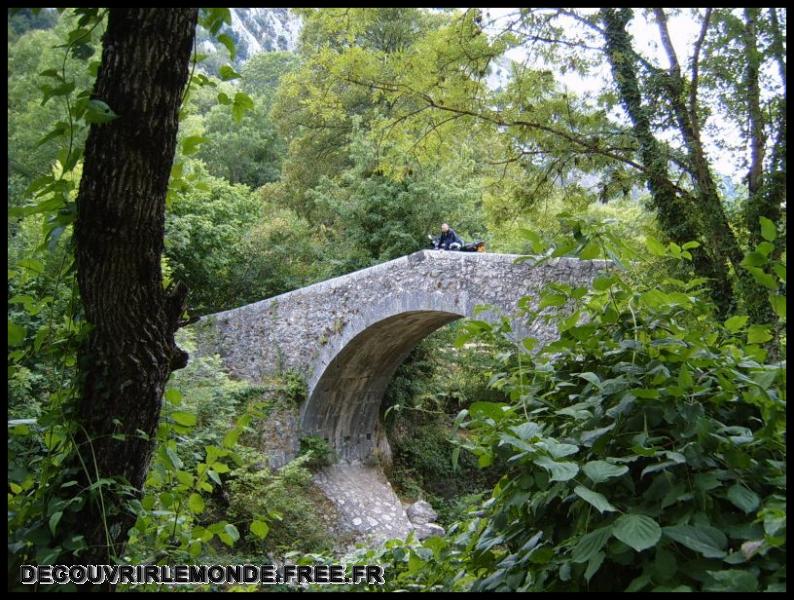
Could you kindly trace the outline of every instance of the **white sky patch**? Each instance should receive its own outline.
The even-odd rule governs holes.
[[[705,148],[716,171],[721,175],[730,177],[737,185],[746,175],[745,156],[721,149],[715,145],[713,135],[718,135],[732,146],[742,145],[741,136],[733,123],[721,120],[717,111],[710,121],[712,128],[703,128],[702,134]],[[688,73],[695,42],[700,32],[700,18],[693,17],[691,9],[684,9],[677,15],[668,10],[668,28],[681,70]],[[636,50],[654,64],[665,69],[669,68],[669,62],[662,46],[660,34],[656,22],[645,17],[642,9],[637,9],[628,29],[633,39]],[[556,75],[562,87],[575,93],[581,97],[594,99],[607,86],[612,86],[611,70],[604,59],[598,68],[583,76],[572,70]],[[518,17],[518,8],[483,8],[484,22],[490,25],[485,29],[492,35],[496,35]],[[506,53],[505,57],[533,68],[546,68],[540,59],[530,57],[525,47],[515,47]],[[613,117],[627,124],[627,117],[621,108],[609,114]],[[499,85],[498,78],[491,78],[488,83],[492,88]],[[568,19],[573,29],[583,27],[572,20]],[[672,141],[671,135],[666,132],[662,139]],[[599,9],[588,9],[580,12],[595,11]]]

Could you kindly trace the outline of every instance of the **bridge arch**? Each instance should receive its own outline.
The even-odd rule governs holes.
[[[437,308],[416,306],[376,320],[346,341],[335,346],[331,351],[333,355],[328,362],[321,361],[309,383],[309,395],[301,410],[301,430],[306,435],[316,435],[325,438],[335,450],[338,458],[347,461],[369,461],[379,452],[384,459],[391,455],[380,425],[380,410],[385,392],[395,372],[411,351],[421,340],[445,325],[466,316],[462,311],[441,310]]]
[[[420,252],[232,310],[205,317],[195,326],[200,352],[219,353],[229,373],[257,384],[278,371],[295,370],[303,374],[308,386],[307,400],[301,405],[299,435],[318,435],[327,439],[345,462],[369,461],[379,447],[389,453],[379,423],[381,400],[394,372],[419,341],[447,323],[473,315],[475,306],[485,304],[494,309],[477,317],[489,320],[500,314],[512,315],[521,296],[537,297],[549,281],[585,286],[606,263],[562,258],[535,265],[532,261],[517,263],[515,255],[429,251]],[[540,320],[530,324],[513,318],[515,335],[548,340],[557,336],[555,330]]]

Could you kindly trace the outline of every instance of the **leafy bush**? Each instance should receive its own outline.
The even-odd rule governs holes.
[[[476,402],[458,416],[458,424],[469,432],[460,444],[478,455],[483,466],[500,457],[509,466],[488,500],[469,519],[452,527],[448,538],[431,538],[421,544],[392,542],[385,550],[368,552],[367,560],[388,561],[392,575],[388,587],[406,590],[413,586],[479,590],[624,590],[785,591],[786,482],[785,477],[785,361],[768,358],[786,354],[781,332],[786,313],[778,309],[779,323],[747,326],[748,318],[739,314],[716,323],[701,280],[635,277],[615,264],[595,279],[590,289],[555,284],[539,298],[540,307],[560,299],[571,304],[573,313],[550,315],[561,331],[560,339],[508,367],[495,383],[510,392],[510,403]],[[648,240],[649,251],[667,261],[689,260],[687,249]],[[472,320],[472,338],[504,335],[505,327]],[[785,267],[770,261],[766,266],[778,287],[785,282]],[[590,239],[619,259],[620,246],[604,247],[609,238],[591,232]],[[543,318],[525,301],[527,318]],[[769,297],[774,307],[782,296],[776,288]]]
[[[310,552],[333,552],[334,539],[328,529],[334,525],[335,512],[321,492],[313,486],[308,466],[312,459],[309,455],[302,455],[273,474],[267,466],[261,453],[253,448],[239,447],[238,452],[243,459],[242,464],[231,472],[227,485],[229,500],[223,511],[231,520],[245,522],[268,515],[269,531],[266,539],[260,540],[253,536],[246,537],[249,551],[268,554],[280,558],[289,551]]]
[[[316,468],[329,465],[334,463],[336,459],[334,450],[325,439],[320,436],[305,436],[300,439],[300,454],[308,457],[307,466],[311,468]]]

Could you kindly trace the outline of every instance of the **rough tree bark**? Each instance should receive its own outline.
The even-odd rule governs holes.
[[[740,265],[744,255],[731,228],[719,197],[699,133],[696,89],[698,72],[694,70],[688,105],[682,73],[668,32],[666,16],[662,9],[654,9],[662,40],[670,65],[670,72],[656,72],[666,86],[673,114],[687,150],[687,171],[691,176],[694,190],[685,196],[676,191],[669,176],[666,156],[651,129],[651,116],[648,108],[643,102],[635,65],[635,57],[627,27],[632,15],[631,9],[600,9],[604,25],[605,49],[622,102],[632,122],[634,133],[639,143],[641,160],[647,171],[652,199],[662,229],[678,244],[692,240],[699,240],[704,245],[693,252],[693,264],[697,274],[710,279],[713,300],[720,314],[725,317],[734,309],[737,295],[733,289],[730,267],[734,269],[738,282],[738,295],[742,297],[746,309],[754,322],[767,322],[772,318],[765,291]],[[705,21],[698,43],[698,51],[704,37],[708,21]]]
[[[657,217],[662,228],[672,240],[680,245],[686,242],[703,239],[702,232],[694,216],[696,211],[691,198],[685,198],[677,192],[669,176],[667,159],[662,147],[651,131],[651,119],[648,109],[643,103],[638,79],[636,75],[630,36],[626,29],[627,24],[631,18],[631,11],[627,9],[601,9],[601,17],[605,25],[605,53],[610,63],[622,102],[632,122],[634,133],[640,146],[640,157],[648,176],[648,184]],[[727,313],[733,296],[731,283],[724,260],[718,259],[704,246],[693,251],[693,263],[698,274],[712,279],[713,298],[721,312]]]
[[[92,328],[79,356],[82,392],[77,409],[79,461],[90,472],[90,478],[117,478],[130,483],[132,496],[139,495],[150,463],[165,383],[172,370],[185,366],[188,357],[174,342],[187,289],[182,286],[164,291],[160,263],[164,242],[165,197],[175,150],[180,102],[186,84],[198,13],[197,9],[111,8],[103,41],[103,55],[92,97],[107,103],[120,117],[107,124],[92,126],[86,142],[84,168],[77,201],[78,210],[75,231],[77,277],[86,317]],[[112,563],[122,552],[135,515],[123,507],[128,498],[106,488],[101,503],[88,503],[76,527],[85,537],[89,549],[78,557],[81,564]],[[123,434],[123,441],[112,434]]]

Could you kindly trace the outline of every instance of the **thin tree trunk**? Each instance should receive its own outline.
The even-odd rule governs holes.
[[[711,251],[715,241],[705,240],[694,216],[700,211],[692,196],[682,196],[675,189],[669,177],[666,154],[651,130],[651,120],[647,107],[643,105],[638,79],[636,74],[630,35],[625,29],[632,15],[629,9],[601,9],[601,17],[605,24],[605,49],[622,102],[632,122],[635,135],[639,143],[640,156],[648,177],[648,184],[657,217],[662,228],[673,241],[679,244],[695,240],[703,242],[705,246],[693,252],[693,264],[698,275],[711,279],[712,297],[720,313],[727,314],[732,306],[733,291],[725,260]],[[719,238],[716,243],[724,242]]]
[[[87,504],[74,528],[84,535],[89,549],[78,557],[81,564],[111,563],[121,555],[135,516],[123,503],[141,494],[153,448],[165,383],[173,369],[185,366],[188,355],[178,348],[174,340],[187,289],[182,286],[168,292],[163,289],[160,262],[164,244],[165,197],[174,155],[181,97],[186,84],[198,13],[197,9],[110,8],[102,59],[92,98],[106,102],[120,117],[104,125],[93,125],[86,142],[84,169],[77,201],[78,213],[75,228],[77,278],[91,332],[79,355],[82,392],[78,408],[78,432],[79,464],[85,471],[83,484],[102,478],[116,478],[129,484],[129,497],[120,496],[116,487],[104,489],[101,501]]]

